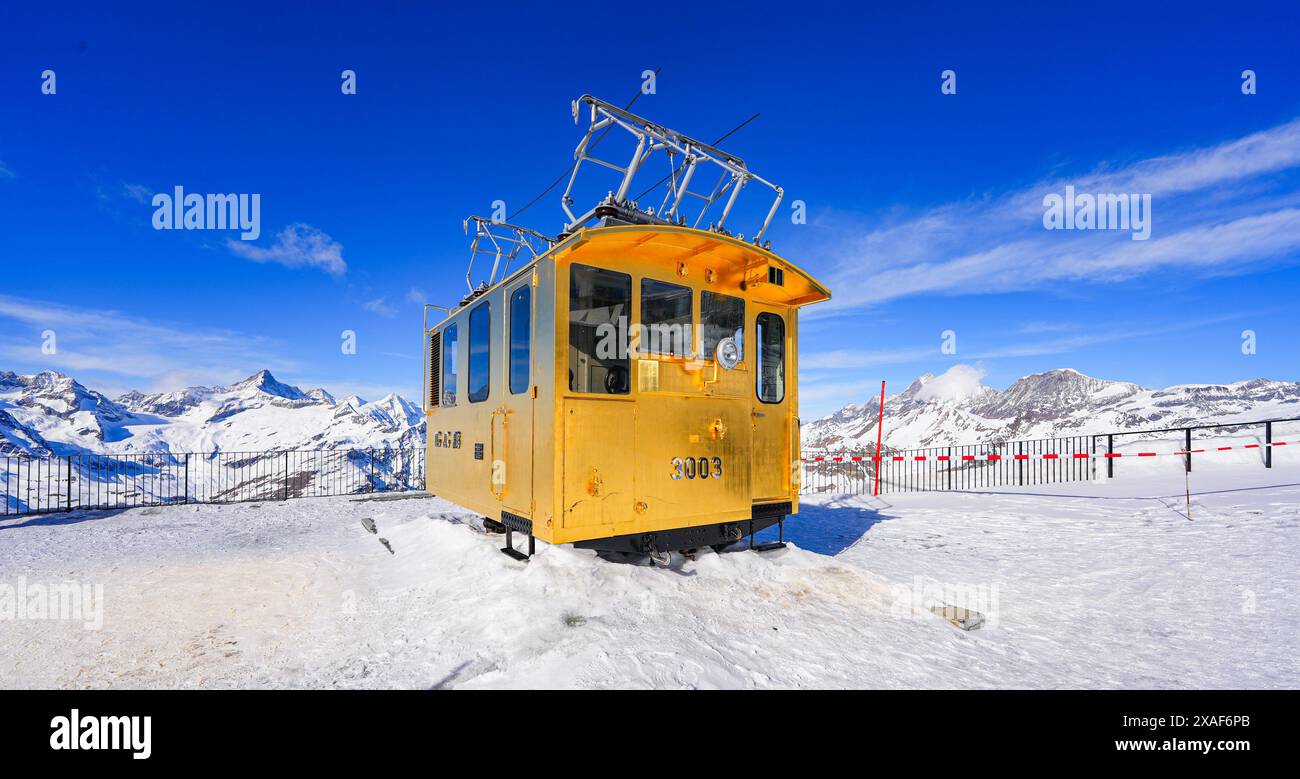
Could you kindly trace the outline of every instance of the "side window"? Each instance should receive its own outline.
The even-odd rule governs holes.
[[[620,334],[627,334],[631,300],[632,279],[630,275],[575,263],[570,270],[568,386],[571,391],[607,394],[628,394],[630,386],[630,362],[626,343],[622,342]]]
[[[509,312],[510,320],[509,385],[511,394],[519,394],[528,391],[530,383],[531,311],[531,288],[525,285],[514,291],[510,297]]]
[[[650,279],[642,279],[641,284],[641,323],[644,327],[640,351],[654,355],[686,356],[692,349],[691,325],[692,321],[692,299],[691,288]]]
[[[784,362],[785,340],[785,329],[784,322],[780,316],[769,312],[763,312],[756,317],[757,341],[757,396],[760,401],[766,403],[779,403],[784,399],[785,389],[785,369]]]
[[[456,406],[458,349],[458,328],[456,324],[449,324],[442,334],[442,360],[443,364],[442,383],[442,406]]]
[[[744,299],[703,290],[701,294],[701,322],[703,345],[702,359],[712,359],[718,342],[725,338],[734,338],[739,349],[739,354],[744,355]]]
[[[469,354],[467,391],[468,399],[471,403],[484,401],[489,397],[491,378],[491,323],[490,302],[485,301],[469,313]]]

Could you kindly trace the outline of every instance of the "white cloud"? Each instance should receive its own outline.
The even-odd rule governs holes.
[[[159,391],[195,384],[222,384],[238,380],[263,367],[289,372],[299,369],[298,361],[284,356],[281,344],[265,337],[224,330],[207,329],[168,322],[152,322],[113,311],[82,308],[0,295],[0,320],[9,320],[29,329],[26,334],[7,333],[0,345],[0,358],[41,369],[54,369],[76,374],[91,372],[118,379],[112,383]],[[55,354],[43,354],[41,334],[47,329],[55,332],[57,349]]]
[[[964,364],[956,364],[939,376],[927,381],[917,393],[916,398],[921,401],[958,401],[978,394],[982,387],[981,379],[988,373],[983,367]]]
[[[270,247],[261,247],[247,242],[230,239],[225,244],[234,254],[259,263],[271,262],[293,268],[302,267],[315,267],[320,268],[335,276],[342,276],[348,270],[343,257],[343,247],[326,233],[307,224],[295,223],[277,233],[275,244]]]
[[[1214,146],[1142,160],[1126,166],[1102,168],[1075,178],[1046,181],[1004,195],[942,205],[899,218],[862,235],[854,226],[840,229],[844,239],[830,253],[839,260],[828,278],[835,297],[807,312],[810,318],[834,315],[919,293],[953,295],[1007,292],[1077,281],[1111,283],[1155,273],[1188,270],[1206,274],[1244,273],[1300,258],[1300,191],[1292,174],[1300,167],[1300,118],[1282,125]],[[1043,195],[1062,192],[1068,183],[1079,192],[1152,193],[1152,235],[1147,241],[1132,241],[1128,232],[1047,230],[1042,227]]]
[[[423,305],[429,299],[424,290],[415,287],[411,287],[408,292],[406,297],[409,302],[419,305]]]
[[[0,161],[0,179],[11,179],[16,178],[16,174],[2,161]]]
[[[363,304],[363,308],[378,315],[391,318],[397,314],[397,310],[387,302],[385,298],[381,297],[367,301]]]

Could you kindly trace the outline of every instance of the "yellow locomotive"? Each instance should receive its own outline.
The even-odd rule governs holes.
[[[586,95],[574,104],[575,121],[584,107],[590,109],[590,128],[579,145],[564,204],[569,220],[559,238],[475,216],[466,222],[475,232],[470,256],[494,254],[491,276],[471,291],[441,322],[424,328],[427,491],[483,514],[489,526],[506,532],[506,552],[522,560],[527,556],[514,548],[513,532],[544,541],[665,558],[669,551],[731,544],[783,520],[798,509],[797,312],[801,306],[830,298],[828,289],[760,242],[781,201],[783,191],[750,172],[740,159]],[[755,240],[728,233],[725,226],[741,188],[758,181],[776,194]],[[569,210],[575,178],[588,160],[620,172],[621,185],[589,212],[576,216]],[[672,180],[659,209],[641,209],[627,198],[632,180],[655,152],[670,157]],[[630,163],[620,167],[591,156],[592,139],[607,128],[624,129],[637,144]],[[721,183],[703,194],[688,189],[695,172],[708,166],[722,168]],[[696,198],[705,205],[692,225],[682,204]],[[712,225],[698,226],[710,205],[726,206]],[[511,271],[508,263],[523,254],[526,263]]]

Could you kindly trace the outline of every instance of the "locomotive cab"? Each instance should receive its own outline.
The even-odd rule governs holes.
[[[635,158],[618,193],[582,217],[575,217],[559,240],[476,217],[472,257],[484,239],[509,260],[539,237],[549,246],[498,282],[493,274],[426,334],[427,490],[484,515],[488,525],[507,531],[506,551],[519,558],[511,534],[522,533],[552,543],[659,556],[673,550],[732,544],[798,512],[799,470],[797,343],[799,307],[830,298],[827,288],[759,242],[780,201],[780,188],[758,239],[749,242],[720,228],[696,229],[668,209],[649,215],[624,198],[640,158]],[[593,107],[593,129],[609,118],[630,130],[682,148],[692,169],[702,159],[721,165],[738,180],[758,180],[739,159],[584,96]],[[514,232],[506,239],[493,234],[502,226]],[[674,194],[680,202],[689,174]]]

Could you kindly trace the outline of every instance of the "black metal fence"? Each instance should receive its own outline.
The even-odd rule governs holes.
[[[206,453],[78,454],[59,456],[0,455],[0,517],[85,509],[105,509],[189,503],[224,503],[279,500],[424,489],[424,450],[380,449],[337,449]]]
[[[1094,451],[1103,451],[1102,458],[1106,460],[1105,470],[1108,477],[1114,476],[1117,461],[1124,452],[1117,452],[1117,444],[1131,448],[1141,444],[1174,443],[1181,454],[1185,470],[1191,472],[1194,461],[1201,459],[1202,455],[1213,455],[1223,451],[1242,450],[1255,450],[1264,468],[1273,468],[1276,446],[1296,445],[1291,441],[1283,441],[1279,437],[1291,438],[1300,435],[1300,417],[1247,422],[1219,423],[1191,426],[1111,433],[1094,436]],[[1211,446],[1204,442],[1226,443],[1225,438],[1238,439],[1235,446]]]
[[[880,493],[978,489],[1088,481],[1115,476],[1118,461],[1125,458],[1176,457],[1182,468],[1191,471],[1193,462],[1231,451],[1250,452],[1264,468],[1272,468],[1279,447],[1300,445],[1300,434],[1300,417],[1246,422],[1215,423],[1160,429],[907,450],[884,449],[878,459],[873,448],[847,451],[805,450],[800,459],[801,493],[873,494],[878,467]]]
[[[223,503],[279,500],[425,489],[424,451],[409,449],[336,449],[207,453],[79,454],[59,456],[0,455],[0,517],[91,508],[102,509],[190,503]],[[1300,450],[1300,424],[1300,417],[1244,423],[1216,423],[1188,427],[904,450],[885,449],[877,461],[874,450],[844,451],[804,450],[799,463],[802,493],[872,494],[878,467],[880,493],[976,489],[1089,481],[1114,475],[1118,458],[1147,456],[1141,449],[1164,448],[1154,454],[1177,455],[1189,471],[1193,460],[1234,449],[1251,450],[1263,466],[1272,468],[1278,445]],[[1127,441],[1127,453],[1116,448]]]
[[[906,450],[883,450],[877,463],[874,450],[842,452],[823,450],[806,450],[801,457],[801,491],[805,494],[825,492],[859,494],[872,494],[879,466],[879,493],[959,490],[1083,481],[1096,478],[1091,459],[1093,436],[1066,437]]]

